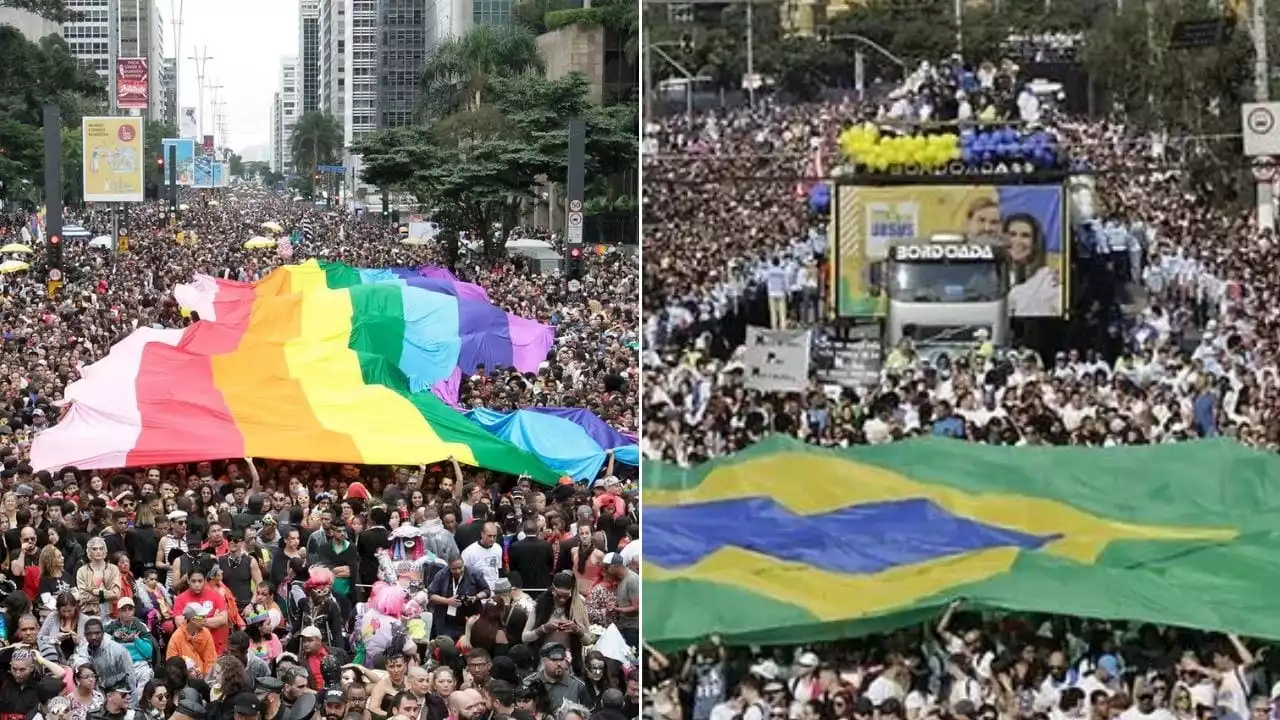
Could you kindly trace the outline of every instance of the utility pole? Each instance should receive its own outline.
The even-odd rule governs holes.
[[[755,102],[756,77],[754,69],[754,49],[753,8],[755,0],[747,0],[746,11],[746,57],[748,81],[747,85],[749,104],[753,109]]]
[[[214,142],[214,146],[217,147],[217,116],[219,104],[218,96],[219,92],[224,86],[220,84],[211,84],[206,88],[211,94],[210,108],[213,134],[215,135]],[[219,81],[215,78],[211,83],[216,83]]]
[[[203,141],[204,131],[203,121],[204,117],[204,97],[205,75],[207,62],[214,58],[207,54],[207,46],[202,46],[201,50],[195,55],[187,57],[196,63],[197,86],[198,96],[198,128],[199,142]]]

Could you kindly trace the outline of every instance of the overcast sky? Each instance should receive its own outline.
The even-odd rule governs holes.
[[[179,107],[196,106],[198,99],[197,63],[188,58],[206,48],[210,58],[205,67],[205,85],[222,85],[217,98],[224,103],[228,137],[217,140],[240,153],[247,147],[268,144],[270,129],[270,111],[273,93],[278,90],[280,59],[298,54],[299,0],[157,0],[165,18],[176,16],[181,7],[179,70]],[[211,92],[204,92],[204,133],[213,133]],[[174,40],[171,26],[166,28],[166,54],[172,54]]]

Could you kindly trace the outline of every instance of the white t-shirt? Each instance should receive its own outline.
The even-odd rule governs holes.
[[[864,694],[877,706],[878,706],[891,697],[901,702],[904,698],[904,690],[897,682],[882,673],[872,681]]]
[[[1144,714],[1139,710],[1137,704],[1119,714],[1119,720],[1176,720],[1175,716],[1169,711],[1163,708],[1154,708],[1152,713],[1148,714]]]
[[[1218,685],[1216,703],[1218,720],[1248,720],[1250,713],[1248,700],[1250,683],[1240,668],[1236,668],[1229,672],[1224,674]]]
[[[491,593],[495,589],[502,563],[503,550],[501,545],[496,542],[488,548],[484,548],[480,542],[474,542],[461,553],[461,557],[467,569],[483,577]]]

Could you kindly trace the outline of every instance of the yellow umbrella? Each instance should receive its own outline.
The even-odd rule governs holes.
[[[282,226],[278,223],[274,221],[266,221],[259,226],[269,231],[278,233],[283,231]]]
[[[31,254],[33,251],[31,247],[20,243],[9,243],[0,248],[0,253],[16,253]]]
[[[246,249],[259,249],[272,248],[276,246],[276,241],[272,239],[260,236],[256,236],[245,242],[242,246]]]
[[[428,239],[417,236],[406,237],[401,240],[401,244],[416,246],[423,246],[428,244]]]
[[[6,274],[28,270],[30,266],[25,262],[14,260],[8,260],[0,264],[0,274]]]

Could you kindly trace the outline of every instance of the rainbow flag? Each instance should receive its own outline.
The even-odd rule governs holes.
[[[411,303],[405,307],[403,350],[397,364],[408,379],[414,393],[447,380],[457,367],[469,374],[479,368],[514,367],[523,372],[535,372],[546,357],[554,342],[554,327],[508,313],[488,303],[421,288],[415,284],[392,280],[369,280],[363,285],[359,270],[344,265],[310,262],[278,268],[256,283],[241,283],[198,274],[194,282],[176,287],[173,294],[181,306],[197,312],[202,320],[236,322],[266,298],[280,298],[334,290],[380,287],[394,290],[395,296]],[[456,401],[456,387],[453,397],[445,397],[450,402]]]
[[[1280,495],[1280,457],[1224,440],[1114,448],[1042,447],[1008,448],[934,438],[841,450],[818,449],[789,438],[772,437],[733,456],[689,468],[645,462],[642,478],[645,507],[644,628],[646,642],[661,648],[684,648],[715,633],[734,646],[822,642],[931,622],[954,600],[970,608],[1146,622],[1274,639],[1280,637],[1280,611],[1268,601],[1280,586],[1280,543],[1271,506]]]
[[[124,339],[102,360],[87,367],[65,393],[70,406],[60,422],[34,439],[30,461],[42,470],[62,467],[107,468],[243,457],[364,464],[420,464],[455,458],[462,463],[515,474],[524,473],[550,484],[559,476],[533,455],[484,431],[428,392],[416,392],[402,367],[416,367],[417,361],[448,365],[457,351],[456,298],[394,284],[372,284],[343,289],[279,295],[260,293],[248,300],[214,301],[213,317],[181,330],[142,328]],[[437,333],[438,342],[421,341],[425,325],[448,323],[452,312],[453,333]]]
[[[463,300],[491,303],[487,293],[482,286],[461,281],[446,269],[427,265],[411,268],[406,267],[373,269],[356,268],[342,263],[310,260],[304,263],[276,270],[288,273],[288,286],[293,287],[315,287],[323,274],[323,285],[331,289],[336,289],[377,282],[392,282],[451,295]]]

